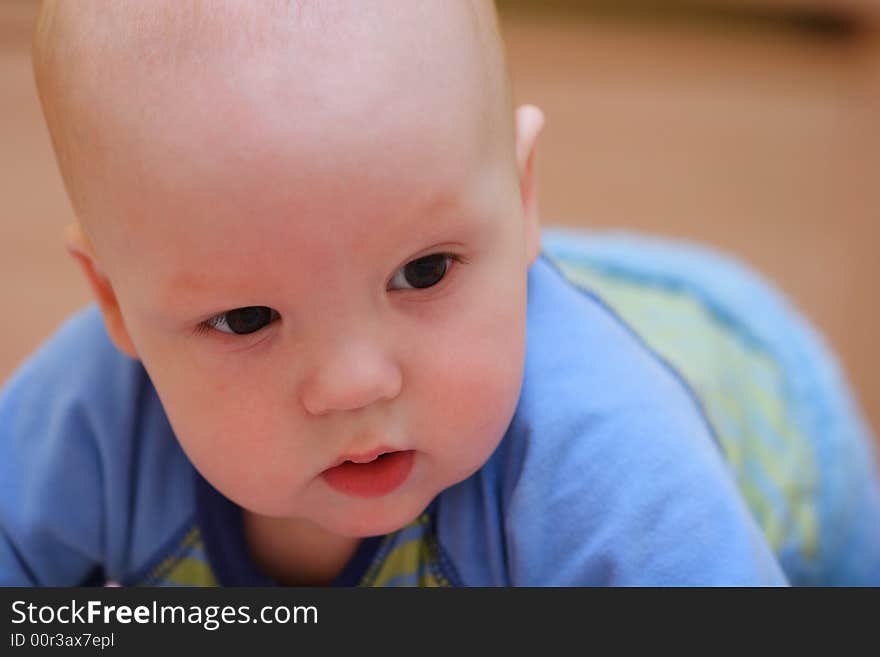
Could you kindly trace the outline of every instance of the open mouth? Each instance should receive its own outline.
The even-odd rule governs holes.
[[[415,454],[414,450],[398,451],[377,451],[373,453],[361,455],[349,455],[340,463],[322,472],[321,477],[333,489],[341,493],[356,497],[367,498],[383,496],[398,488],[406,481],[413,467]]]

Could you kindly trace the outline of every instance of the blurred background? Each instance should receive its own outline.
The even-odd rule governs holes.
[[[701,242],[730,252],[776,282],[817,325],[838,354],[876,431],[880,424],[880,351],[874,342],[880,315],[875,287],[880,277],[880,4],[875,0],[606,0],[499,0],[517,100],[542,106],[549,120],[537,155],[543,223],[599,229],[630,229]],[[29,48],[37,4],[34,0],[0,0],[0,296],[14,315],[1,323],[0,382],[70,313],[90,301],[89,290],[62,247],[62,230],[72,217],[42,121],[31,73]]]

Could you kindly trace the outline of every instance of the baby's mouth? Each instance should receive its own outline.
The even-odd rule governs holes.
[[[385,448],[366,454],[345,456],[339,463],[321,473],[321,477],[331,488],[346,495],[362,498],[380,497],[390,493],[402,485],[408,477],[413,467],[415,454],[414,450],[398,451],[390,451]]]

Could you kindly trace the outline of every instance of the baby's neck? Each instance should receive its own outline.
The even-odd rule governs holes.
[[[290,586],[316,586],[329,585],[340,573],[356,551],[361,539],[344,537],[327,532],[313,523],[306,521],[262,516],[243,510],[243,517],[245,539],[255,563],[262,572],[280,584]]]

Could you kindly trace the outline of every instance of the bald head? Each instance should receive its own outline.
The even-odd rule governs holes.
[[[209,2],[173,0],[85,0],[74,2],[44,1],[35,37],[34,64],[39,93],[62,173],[77,214],[88,230],[93,228],[92,198],[83,177],[98,178],[128,167],[164,158],[177,159],[196,149],[215,149],[234,161],[252,155],[224,144],[230,130],[248,138],[254,152],[266,152],[273,144],[261,143],[256,124],[282,124],[292,139],[301,139],[303,154],[336,152],[332,166],[364,164],[358,145],[390,140],[393,128],[402,130],[400,140],[413,139],[429,130],[454,148],[457,139],[479,149],[506,148],[513,154],[512,109],[501,41],[492,0],[447,0],[350,2],[345,0],[220,0]],[[325,159],[311,159],[314,166],[331,165]]]

